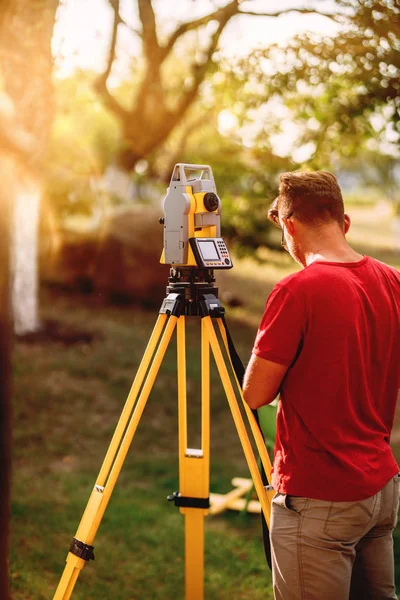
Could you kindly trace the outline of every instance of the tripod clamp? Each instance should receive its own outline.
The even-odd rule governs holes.
[[[202,317],[209,316],[212,318],[222,318],[225,313],[225,308],[221,304],[221,303],[215,295],[211,294],[203,294],[200,303],[200,311]]]
[[[167,500],[174,502],[175,506],[180,507],[197,508],[202,509],[206,509],[210,508],[210,501],[209,497],[207,498],[201,498],[189,497],[181,496],[180,491],[176,491],[171,495],[167,496]]]
[[[95,560],[94,551],[94,546],[88,545],[74,537],[70,546],[69,551],[73,554],[86,561]]]

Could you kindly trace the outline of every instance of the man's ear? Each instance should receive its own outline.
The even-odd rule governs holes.
[[[295,228],[294,224],[290,217],[288,218],[283,218],[282,220],[285,226],[288,233],[292,238]]]
[[[349,230],[351,224],[351,220],[348,214],[345,213],[344,216],[344,235],[345,233],[346,235]]]

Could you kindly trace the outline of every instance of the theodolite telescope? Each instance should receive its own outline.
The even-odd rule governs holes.
[[[210,166],[179,163],[174,168],[167,194],[164,200],[164,217],[159,221],[164,227],[164,248],[160,262],[164,264],[170,264],[175,267],[194,267],[210,269],[230,269],[233,265],[224,241],[221,237],[221,228],[220,224],[222,205],[217,193],[213,174]]]

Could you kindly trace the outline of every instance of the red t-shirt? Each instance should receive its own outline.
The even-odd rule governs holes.
[[[375,495],[399,470],[389,444],[400,383],[400,272],[380,262],[366,256],[357,263],[315,262],[301,271],[283,279],[273,290],[268,299],[253,350],[257,356],[289,367],[281,386],[277,418],[277,433],[272,483],[277,492],[332,501],[357,501]]]

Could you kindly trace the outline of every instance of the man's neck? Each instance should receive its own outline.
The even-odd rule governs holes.
[[[347,243],[333,248],[332,247],[320,248],[304,252],[305,266],[308,266],[314,262],[318,262],[322,261],[343,263],[352,262],[358,262],[362,260],[363,256],[354,251]]]

